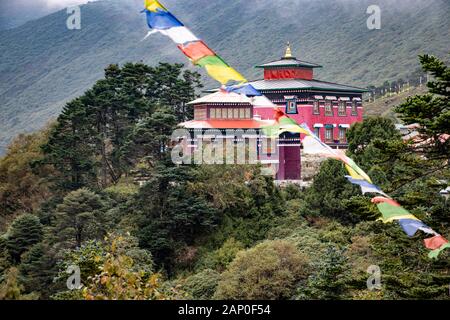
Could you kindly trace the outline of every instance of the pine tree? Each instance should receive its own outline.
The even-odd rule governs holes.
[[[64,247],[69,248],[80,247],[83,241],[94,239],[101,238],[105,228],[102,226],[103,218],[104,203],[98,195],[86,189],[80,189],[70,193],[66,196],[61,204],[57,206],[56,213],[56,218],[55,235],[57,239]]]
[[[347,263],[347,259],[341,250],[334,246],[329,246],[324,257],[313,265],[313,270],[316,270],[314,274],[309,278],[305,288],[299,288],[299,298],[314,299],[325,299],[330,300],[345,299],[347,293],[350,276],[348,270],[349,266]]]
[[[6,245],[10,255],[14,262],[20,262],[22,254],[28,250],[31,246],[41,241],[43,237],[43,227],[38,218],[35,216],[29,214],[25,214],[15,219],[9,228],[6,243]]]
[[[420,151],[426,154],[429,159],[440,159],[447,162],[443,166],[448,167],[448,160],[450,156],[450,140],[447,135],[450,134],[450,68],[441,60],[434,56],[426,55],[421,55],[420,60],[423,70],[431,74],[434,79],[426,83],[429,89],[429,93],[424,95],[418,95],[407,98],[406,102],[397,107],[396,111],[401,119],[407,124],[419,124],[418,128],[423,142],[420,146]],[[418,149],[414,145],[413,148]]]
[[[85,186],[93,188],[104,187],[117,183],[128,167],[130,158],[137,158],[132,154],[124,153],[124,147],[130,143],[130,137],[142,128],[142,122],[148,119],[147,124],[151,126],[153,121],[159,123],[160,130],[164,126],[170,127],[192,116],[192,108],[186,107],[187,102],[195,98],[197,89],[201,87],[198,74],[182,70],[183,64],[161,64],[153,68],[140,63],[136,64],[128,63],[121,67],[111,64],[105,71],[105,78],[99,81],[82,96],[68,103],[59,117],[56,125],[50,134],[49,141],[42,147],[46,157],[40,163],[51,164],[62,174],[55,181],[61,190],[75,190]],[[167,128],[162,132],[153,132],[149,143],[153,143],[153,138],[163,149]],[[158,107],[165,107],[166,112],[150,118]],[[135,149],[140,157],[142,152]]]

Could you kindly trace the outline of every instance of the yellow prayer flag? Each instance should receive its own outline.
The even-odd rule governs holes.
[[[280,128],[279,134],[286,132],[295,133],[299,133],[309,135],[309,132],[298,125],[281,125]]]
[[[382,218],[378,219],[381,220],[385,223],[390,223],[394,221],[405,219],[409,219],[419,221],[421,221],[413,215],[411,214],[404,214],[406,215],[401,215],[388,218],[386,219]]]
[[[234,69],[230,67],[227,66],[217,65],[208,64],[204,66],[206,70],[211,77],[218,81],[222,84],[226,85],[229,81],[234,81],[242,83],[247,81],[243,76]]]
[[[145,5],[146,9],[153,12],[157,12],[157,8],[158,9],[166,11],[169,11],[161,4],[160,4],[158,0],[145,0]]]
[[[355,179],[361,180],[365,180],[371,183],[373,183],[372,182],[370,178],[365,172],[360,169],[359,172],[358,172],[351,167],[347,164],[345,164],[345,166],[350,176]]]

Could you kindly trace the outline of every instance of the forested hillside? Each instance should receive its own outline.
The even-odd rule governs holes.
[[[378,85],[387,80],[405,79],[419,68],[416,58],[419,53],[428,52],[447,59],[450,35],[448,24],[450,17],[450,3],[445,0],[382,0],[377,2],[382,10],[382,30],[368,30],[366,24],[366,9],[373,2],[368,0],[329,0],[233,1],[224,6],[222,1],[201,0],[189,1],[166,0],[165,4],[198,35],[235,67],[250,79],[260,77],[260,73],[252,67],[257,64],[279,58],[287,41],[291,41],[296,57],[324,65],[324,69],[318,72],[318,78],[361,86]],[[20,132],[35,130],[42,127],[48,120],[57,117],[65,102],[80,95],[102,76],[103,70],[109,63],[142,62],[152,65],[158,62],[185,62],[185,58],[176,49],[169,40],[159,35],[154,35],[141,42],[147,31],[144,15],[138,13],[142,8],[142,1],[102,0],[82,6],[82,30],[68,30],[66,26],[67,14],[64,10],[27,23],[15,29],[0,31],[0,154],[13,136]],[[205,86],[216,85],[206,81]]]
[[[141,63],[110,66],[101,79],[82,95],[67,103],[58,119],[39,132],[17,137],[0,163],[0,299],[300,299],[448,299],[448,285],[450,281],[450,250],[444,250],[436,260],[430,259],[420,230],[409,238],[396,223],[379,222],[380,213],[370,197],[348,182],[343,164],[333,159],[326,160],[315,177],[312,186],[304,190],[295,185],[278,188],[271,177],[261,175],[260,167],[245,165],[174,165],[170,158],[170,135],[184,117],[192,118],[192,110],[186,107],[186,102],[194,99],[201,85],[199,74],[183,70],[181,65],[161,64],[152,67]],[[370,117],[352,126],[347,135],[349,144],[348,155],[366,171],[376,184],[422,221],[448,239],[450,227],[450,214],[447,200],[439,192],[449,186],[449,124],[450,96],[448,91],[449,67],[435,57],[423,56],[421,60],[425,72],[430,72],[436,79],[428,84],[428,94],[407,98],[395,109],[397,116],[408,124],[417,122],[424,144],[405,143],[390,118]],[[381,275],[379,288],[367,288],[369,266],[379,268]],[[80,283],[67,280],[77,267],[80,271]]]

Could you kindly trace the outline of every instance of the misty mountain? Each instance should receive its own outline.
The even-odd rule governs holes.
[[[164,4],[201,38],[213,48],[228,62],[250,80],[262,77],[261,71],[253,68],[257,64],[277,59],[283,54],[285,43],[291,41],[296,58],[324,65],[316,77],[322,80],[345,83],[365,87],[409,76],[419,68],[417,54],[430,53],[447,59],[450,46],[450,2],[446,0],[313,0],[258,0],[244,1],[194,0],[190,1],[164,0]],[[153,65],[160,61],[188,63],[186,59],[169,39],[157,33],[142,41],[148,30],[144,15],[140,13],[143,1],[104,0],[83,5],[81,11],[81,30],[68,30],[66,26],[67,12],[63,10],[26,23],[16,28],[0,31],[0,137],[0,150],[19,132],[37,130],[49,120],[56,117],[66,101],[80,95],[102,76],[103,70],[108,64],[141,61]],[[381,30],[369,30],[366,25],[368,5],[378,3],[382,11]],[[209,86],[216,85],[205,76],[205,83]]]

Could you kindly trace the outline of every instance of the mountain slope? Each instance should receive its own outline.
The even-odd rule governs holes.
[[[232,65],[250,79],[262,77],[259,71],[252,67],[257,64],[280,58],[286,41],[291,41],[296,56],[301,59],[318,63],[324,66],[317,77],[324,80],[347,83],[364,87],[407,76],[418,68],[417,55],[424,52],[436,54],[442,57],[449,51],[450,27],[450,3],[446,0],[401,0],[383,0],[377,1],[382,10],[382,30],[368,30],[366,26],[366,10],[373,0],[281,0],[277,1],[261,0],[248,1],[240,0],[229,2],[205,0],[182,1],[166,0],[165,4],[184,22]],[[145,41],[141,41],[147,31],[144,15],[138,13],[142,7],[142,1],[107,0],[90,3],[82,7],[82,30],[67,30],[66,25],[67,14],[64,10],[27,23],[15,29],[0,31],[0,136],[0,151],[18,132],[35,130],[57,115],[66,101],[81,94],[102,76],[103,68],[110,63],[122,63],[128,61],[142,61],[153,65],[159,61],[174,62],[186,62],[185,58],[168,39],[160,35],[153,35]],[[215,84],[204,77],[208,86]]]

